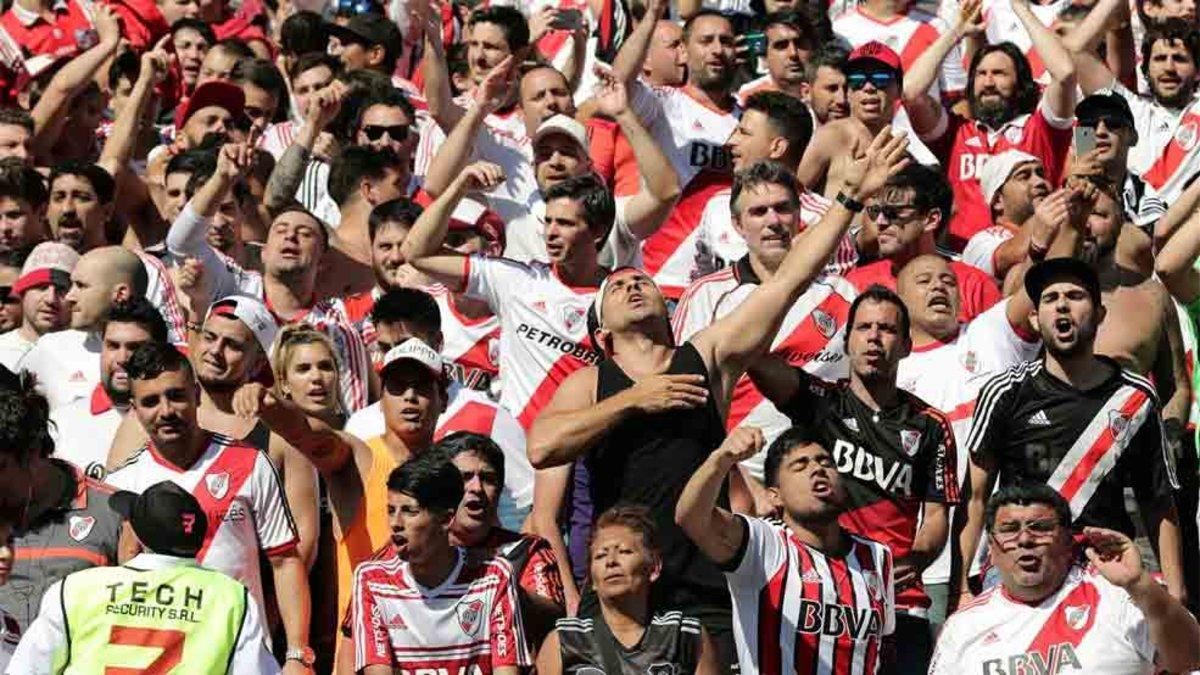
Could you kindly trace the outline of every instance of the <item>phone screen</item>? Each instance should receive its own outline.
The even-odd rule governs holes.
[[[1091,127],[1080,127],[1076,126],[1073,132],[1073,141],[1075,148],[1076,157],[1084,155],[1094,150],[1096,146],[1095,129]]]
[[[575,30],[582,26],[582,12],[578,9],[565,9],[558,11],[552,24],[554,28],[562,30]]]
[[[750,55],[763,56],[766,54],[766,38],[765,33],[749,33],[745,35],[744,42]]]

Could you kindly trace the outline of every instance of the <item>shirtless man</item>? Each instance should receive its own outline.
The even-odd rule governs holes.
[[[858,144],[865,148],[882,128],[891,125],[902,92],[901,85],[902,71],[900,57],[890,48],[879,42],[868,42],[850,53],[842,70],[846,78],[850,113],[849,117],[830,121],[817,130],[800,164],[797,175],[802,184],[832,199],[843,180],[844,173],[850,166],[848,149]]]

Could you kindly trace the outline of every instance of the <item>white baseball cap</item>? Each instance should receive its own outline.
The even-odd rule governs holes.
[[[273,346],[278,327],[275,319],[262,301],[246,295],[229,295],[211,304],[204,320],[207,321],[213,314],[236,318],[243,322],[252,332],[266,355],[270,356],[273,350]]]
[[[392,365],[401,360],[408,360],[416,362],[424,366],[436,378],[441,378],[443,374],[443,359],[439,353],[420,339],[414,337],[406,340],[400,344],[392,348],[385,354],[381,371],[381,376]]]
[[[991,157],[985,164],[979,175],[979,180],[985,203],[990,207],[996,195],[1007,181],[1015,169],[1020,165],[1032,162],[1041,163],[1041,160],[1037,157],[1019,150],[1011,149]]]
[[[589,148],[586,131],[583,125],[576,120],[563,114],[554,114],[539,125],[532,140],[532,145],[536,146],[543,137],[554,133],[565,134],[577,143],[586,154]]]
[[[12,288],[13,294],[22,295],[27,289],[53,284],[61,288],[70,288],[70,274],[81,256],[72,247],[59,242],[43,242],[33,248],[22,267],[20,275]]]

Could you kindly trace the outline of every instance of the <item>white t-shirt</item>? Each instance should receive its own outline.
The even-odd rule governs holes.
[[[995,255],[1000,246],[1015,236],[1010,228],[1000,225],[993,225],[972,235],[962,253],[961,260],[985,272],[996,279]]]
[[[260,551],[268,557],[284,554],[298,545],[298,537],[280,480],[273,464],[263,451],[222,436],[212,435],[204,452],[192,466],[185,469],[172,465],[150,445],[145,446],[122,465],[109,474],[108,483],[119,489],[140,493],[156,483],[169,480],[193,494],[206,512],[209,523],[205,544],[196,557],[200,565],[225,573],[247,586],[262,613],[264,604],[259,562]]]
[[[1036,358],[1041,345],[1040,340],[1027,341],[1017,334],[1007,317],[1009,299],[993,306],[959,329],[953,340],[913,349],[910,355],[900,361],[897,373],[897,385],[944,413],[951,424],[958,450],[957,465],[959,484],[964,481],[969,463],[966,441],[970,431],[979,390],[993,375],[1015,365]],[[949,580],[950,566],[950,547],[957,544],[950,537],[940,556],[923,573],[924,583],[943,583]]]
[[[97,334],[73,329],[44,334],[19,363],[19,368],[34,375],[37,381],[36,389],[47,397],[51,411],[72,401],[90,396],[100,379],[100,362],[101,340]]]
[[[107,475],[106,465],[111,445],[123,418],[122,413],[113,407],[110,400],[101,385],[97,385],[91,396],[75,400],[54,410],[51,415],[51,434],[55,439],[55,456],[70,463],[95,480],[104,481]]]
[[[930,675],[958,675],[969,673],[1081,672],[1091,675],[1149,675],[1155,672],[1155,653],[1146,619],[1125,591],[1112,584],[1095,572],[1075,567],[1057,592],[1035,606],[1011,599],[1001,585],[988,591],[950,616],[941,632],[929,671]]]
[[[526,433],[510,413],[481,392],[466,388],[453,381],[448,390],[448,402],[445,411],[439,416],[435,431],[435,441],[457,431],[470,431],[490,437],[505,452],[505,484],[501,499],[509,498],[519,510],[526,510],[532,506],[534,473],[526,452]],[[377,402],[350,415],[343,431],[366,442],[383,435],[386,429],[381,403]]]
[[[0,364],[14,372],[18,370],[18,365],[23,358],[33,347],[35,343],[24,338],[19,328],[0,334]]]

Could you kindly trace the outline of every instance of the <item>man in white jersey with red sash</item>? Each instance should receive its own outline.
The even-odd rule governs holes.
[[[733,25],[728,18],[713,10],[702,10],[690,18],[684,26],[684,39],[688,62],[688,81],[683,87],[649,87],[635,78],[640,71],[653,30],[653,21],[647,20],[634,31],[614,61],[614,76],[629,84],[630,105],[663,149],[677,174],[682,193],[674,210],[655,234],[643,242],[642,249],[644,268],[668,298],[677,299],[690,281],[696,252],[696,232],[704,208],[714,193],[732,184],[730,155],[726,143],[734,131],[741,113],[734,94],[735,55]],[[647,19],[657,19],[667,3],[653,2],[647,12]]]
[[[750,251],[730,267],[701,278],[691,285],[681,299],[673,318],[673,327],[677,343],[682,343],[741,305],[752,292],[776,273],[799,229],[801,214],[793,211],[753,229],[740,224],[744,214],[733,215]],[[822,379],[836,380],[847,376],[847,366],[841,337],[849,307],[857,293],[849,282],[838,276],[821,276],[806,289],[788,312],[770,350],[793,365],[802,366]],[[769,442],[790,426],[790,422],[745,376],[736,385],[726,421],[728,429],[748,424],[761,429]],[[791,180],[793,175],[774,162],[759,162],[744,170],[749,174],[757,174],[772,182]],[[761,480],[763,456],[756,456],[745,465],[757,479]]]
[[[767,451],[766,470],[769,501],[782,515],[782,521],[736,516],[716,504],[727,473],[738,463],[758,453],[763,447],[762,433],[753,427],[739,428],[700,466],[681,494],[675,517],[688,536],[723,569],[733,598],[735,635],[742,675],[822,674],[871,675],[879,671],[881,639],[895,628],[892,556],[886,545],[846,532],[838,521],[846,500],[832,454],[805,428],[793,427],[780,436]]]
[[[289,675],[311,672],[312,654],[308,644],[310,600],[307,570],[298,552],[298,538],[278,474],[266,452],[205,431],[196,424],[199,390],[189,361],[173,346],[152,342],[139,347],[125,368],[131,384],[131,407],[150,438],[145,447],[108,475],[109,483],[121,490],[139,493],[164,480],[173,482],[194,495],[206,514],[210,525],[196,560],[201,565],[220,571],[247,585],[263,616],[264,604],[259,558],[264,555],[270,562],[276,589],[287,589],[275,594],[287,642],[289,660],[283,671]]]
[[[988,501],[986,521],[992,556],[1002,583],[962,607],[945,623],[930,670],[931,675],[1046,673],[1082,672],[1091,675],[1147,675],[1158,672],[1183,673],[1200,668],[1200,626],[1192,615],[1163,589],[1144,567],[1140,550],[1127,536],[1112,530],[1088,526],[1081,533],[1086,561],[1074,551],[1070,505],[1055,489],[1041,483],[1002,488]]]
[[[1145,60],[1142,66],[1151,96],[1145,97],[1129,90],[1120,83],[1105,63],[1089,52],[1106,34],[1105,27],[1121,4],[1118,0],[1102,0],[1096,4],[1088,18],[1066,41],[1075,60],[1079,83],[1085,94],[1113,92],[1125,98],[1133,115],[1137,144],[1129,150],[1128,161],[1129,170],[1138,175],[1167,203],[1175,201],[1200,167],[1200,154],[1196,149],[1200,142],[1200,108],[1196,94],[1200,77],[1196,71],[1200,60],[1200,39],[1193,21],[1174,20],[1150,26],[1143,37],[1141,51]]]
[[[957,479],[960,484],[965,478],[968,459],[965,449],[979,389],[991,375],[1036,357],[1041,344],[1039,337],[1027,323],[1033,306],[1023,289],[967,322],[961,321],[958,279],[949,261],[939,255],[927,254],[913,259],[901,270],[897,280],[897,292],[910,312],[911,353],[900,361],[897,373],[897,385],[942,411],[951,425],[958,450]],[[923,571],[922,578],[931,601],[930,622],[935,626],[944,621],[950,576],[950,550],[949,546]]]

